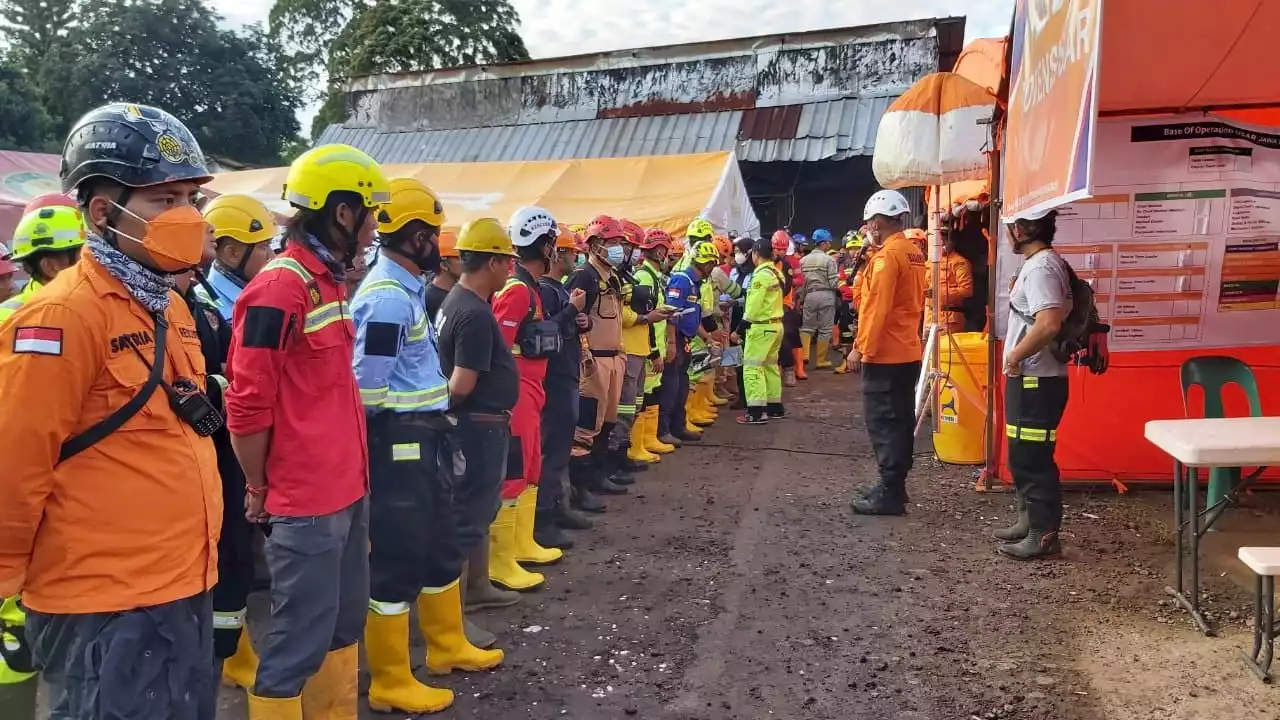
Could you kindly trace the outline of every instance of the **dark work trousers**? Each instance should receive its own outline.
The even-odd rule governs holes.
[[[673,362],[665,363],[659,397],[659,417],[658,434],[663,437],[676,430],[683,432],[686,428],[686,416],[685,405],[689,390],[689,377],[688,372],[691,362],[691,355],[687,348],[687,340],[681,339],[676,342],[676,356]]]
[[[863,363],[861,384],[864,397],[864,411],[865,423],[877,462],[881,483],[896,496],[905,500],[906,493],[905,482],[913,463],[915,422],[914,411],[915,386],[922,367],[920,362],[893,364]]]
[[[507,474],[511,434],[508,416],[482,416],[460,415],[457,427],[451,436],[451,442],[460,455],[455,455],[454,518],[457,534],[458,549],[462,557],[469,557],[488,536],[490,527],[499,510],[501,485]]]
[[[541,426],[543,465],[537,500],[537,510],[547,511],[560,507],[563,500],[568,474],[568,467],[578,418],[579,400],[579,380],[550,372],[545,379],[546,403],[543,409]]]
[[[369,503],[370,567],[370,598],[385,603],[413,603],[424,588],[442,588],[460,578],[462,558],[458,550],[453,511],[452,472],[440,465],[442,451],[448,464],[452,462],[444,436],[453,428],[441,413],[403,413],[383,412],[370,419],[368,426],[371,475]]]
[[[307,680],[321,667],[327,653],[353,645],[362,637],[369,600],[369,536],[367,499],[362,498],[349,507],[327,515],[294,517],[274,516],[270,519],[271,532],[266,542],[265,553],[271,576],[271,617],[259,651],[260,661],[253,694],[267,698],[287,698],[299,696]]]
[[[249,522],[244,513],[245,480],[234,454],[230,453],[228,441],[226,454],[220,444],[215,443],[218,449],[218,463],[223,484],[224,512],[218,548],[218,581],[212,592],[213,609],[215,614],[214,646],[217,659],[226,659],[235,654],[243,628],[248,596],[252,590],[255,582],[254,536],[258,526]],[[235,464],[234,470],[228,465]]]
[[[1008,461],[1016,488],[1026,501],[1030,527],[1034,530],[1060,530],[1062,517],[1062,503],[1060,473],[1054,457],[1057,431],[1068,401],[1068,377],[1006,377],[1005,400],[1006,434],[1008,441]]]
[[[25,627],[35,666],[50,689],[51,720],[78,720],[163,718],[175,720],[215,720],[218,680],[214,672],[212,598],[207,592],[182,600],[124,612],[69,615],[51,615],[28,610]]]
[[[802,324],[802,315],[798,310],[791,308],[785,308],[783,315],[783,327],[784,331],[781,348],[779,354],[779,363],[782,368],[791,368],[795,366],[794,350],[801,347],[800,331]]]

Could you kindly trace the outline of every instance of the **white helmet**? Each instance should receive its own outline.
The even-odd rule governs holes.
[[[556,220],[546,209],[535,206],[530,206],[521,209],[514,213],[506,228],[514,246],[519,247],[526,247],[531,245],[542,236],[550,234],[554,238],[558,233],[558,228]]]
[[[864,221],[868,221],[877,215],[882,215],[887,217],[896,218],[911,212],[910,208],[905,197],[900,193],[894,190],[880,190],[872,195],[868,200],[865,206],[863,216]]]

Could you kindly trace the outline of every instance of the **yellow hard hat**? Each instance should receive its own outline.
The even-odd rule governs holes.
[[[437,228],[442,226],[446,219],[443,206],[437,195],[424,183],[414,178],[395,178],[390,181],[389,188],[390,200],[382,206],[377,217],[379,234],[389,234],[395,232],[412,220],[418,220]]]
[[[513,245],[502,223],[495,218],[482,218],[469,222],[463,226],[459,232],[455,248],[458,252],[467,251],[512,256],[516,256]]]
[[[581,236],[585,233],[586,229],[586,224],[573,224],[568,226],[568,230],[572,232]]]
[[[714,228],[709,221],[699,217],[692,221],[688,226],[685,235],[689,238],[710,239],[714,234]]]
[[[254,245],[271,240],[276,234],[276,225],[275,218],[265,205],[251,196],[242,194],[226,194],[213,199],[204,207],[204,215],[207,223],[213,227],[215,238],[227,237],[247,245]]]
[[[719,252],[713,243],[702,243],[697,246],[694,256],[694,264],[715,263],[719,263],[721,258]]]
[[[84,246],[86,235],[85,227],[80,210],[65,206],[47,206],[35,210],[23,216],[15,231],[11,260],[18,261],[43,252],[70,250]]]
[[[282,197],[297,208],[319,210],[325,207],[332,192],[347,192],[358,194],[367,208],[375,208],[390,201],[389,184],[380,166],[369,155],[351,146],[340,144],[329,144],[316,147],[300,155],[291,165],[284,186]]]

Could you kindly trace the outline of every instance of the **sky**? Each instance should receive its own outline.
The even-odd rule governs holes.
[[[1008,34],[1014,0],[883,0],[511,0],[521,17],[520,32],[532,57],[539,58],[709,40],[795,32],[930,17],[945,17],[961,13],[966,16],[966,40]],[[273,0],[211,0],[212,4],[233,26],[265,21]],[[304,109],[304,133],[315,109]]]

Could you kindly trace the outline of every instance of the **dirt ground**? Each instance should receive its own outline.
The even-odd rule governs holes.
[[[560,566],[548,570],[548,586],[515,608],[482,616],[482,623],[499,634],[508,659],[496,673],[452,676],[443,682],[459,693],[454,707],[437,717],[719,720],[791,719],[940,720],[1103,720],[1280,718],[1280,692],[1259,683],[1238,660],[1249,640],[1250,602],[1226,550],[1206,564],[1212,609],[1224,625],[1221,638],[1201,638],[1163,594],[1172,565],[1168,493],[1068,495],[1064,559],[1030,566],[997,557],[987,533],[1008,518],[1011,495],[974,493],[971,468],[944,468],[922,452],[910,481],[913,504],[906,518],[854,518],[848,507],[849,491],[874,473],[854,378],[817,375],[788,396],[789,419],[762,427],[739,427],[727,410],[701,446],[683,450],[641,476],[630,497],[615,499],[596,530],[575,535],[580,544]],[[1246,507],[1232,516],[1274,529],[1274,509]],[[220,719],[243,719],[243,694],[226,690]]]

